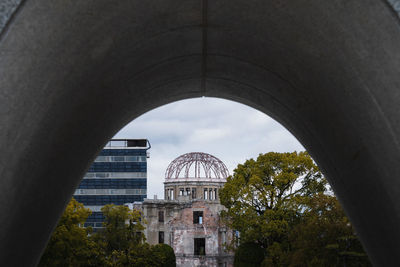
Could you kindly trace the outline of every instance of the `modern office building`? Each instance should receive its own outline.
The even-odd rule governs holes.
[[[78,201],[82,203],[88,208],[92,210],[92,214],[86,221],[85,226],[91,226],[96,230],[101,227],[104,219],[100,209],[107,204],[123,205],[127,203],[142,201],[147,197],[147,158],[149,157],[148,150],[151,144],[145,139],[112,139],[107,144],[95,160],[84,177],[77,190],[75,191],[74,198]]]

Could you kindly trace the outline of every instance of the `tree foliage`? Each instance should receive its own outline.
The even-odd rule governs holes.
[[[348,220],[336,199],[328,189],[327,182],[307,152],[279,153],[272,152],[260,155],[256,160],[252,159],[248,160],[243,164],[239,164],[232,177],[228,177],[227,182],[220,192],[220,201],[227,209],[221,213],[223,219],[231,228],[240,231],[240,243],[253,242],[264,248],[266,257],[263,262],[263,266],[335,266],[340,261],[357,258],[356,262],[369,262]]]
[[[160,245],[152,246],[146,243],[143,231],[145,229],[142,221],[140,212],[136,210],[131,211],[127,206],[106,205],[101,210],[105,217],[104,228],[100,231],[93,233],[91,228],[84,228],[80,227],[91,213],[90,210],[84,208],[82,204],[73,199],[68,205],[57,227],[52,236],[44,254],[43,255],[39,266],[108,266],[112,267],[123,266],[133,266],[148,267],[157,266],[161,267],[166,266],[175,266],[175,256],[172,248],[166,245]]]
[[[312,198],[309,198],[305,209],[300,219],[300,222],[291,229],[289,238],[292,246],[292,253],[290,254],[292,266],[304,266],[297,263],[307,263],[307,266],[337,266],[341,265],[350,266],[370,266],[368,258],[355,234],[350,222],[344,213],[337,199],[333,195],[318,194]]]
[[[89,209],[84,208],[83,204],[79,203],[73,197],[65,209],[65,210],[49,241],[40,261],[39,266],[99,266],[99,253],[97,249],[97,244],[88,236],[91,232],[92,228],[83,228],[78,225],[83,225],[83,224],[91,213]]]
[[[264,259],[264,249],[257,244],[248,242],[249,243],[244,243],[240,244],[240,245],[235,252],[234,262],[234,266],[237,267],[256,267],[260,266]]]
[[[103,249],[107,255],[111,255],[115,251],[122,251],[126,253],[131,249],[135,247],[140,247],[145,240],[144,234],[143,233],[144,227],[141,222],[141,213],[137,210],[131,210],[126,206],[119,206],[110,204],[104,206],[101,210],[105,218],[103,223],[104,229],[96,233],[93,237],[97,242],[99,244],[103,246]]]
[[[153,254],[157,257],[156,258],[160,258],[160,263],[161,263],[160,267],[175,267],[176,265],[176,257],[175,255],[172,247],[166,244],[158,244],[152,247]]]

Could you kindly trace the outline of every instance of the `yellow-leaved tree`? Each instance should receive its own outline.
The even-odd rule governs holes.
[[[243,164],[239,164],[220,191],[220,201],[227,209],[221,213],[222,218],[229,227],[241,232],[230,245],[231,249],[239,240],[241,244],[255,244],[264,249],[265,257],[263,266],[336,266],[339,262],[345,261],[349,267],[351,262],[368,264],[368,260],[348,220],[329,187],[326,180],[307,152],[280,153],[270,152],[265,154],[260,154],[256,160],[252,159],[248,160]],[[238,259],[235,259],[235,264],[240,266]],[[248,265],[245,258],[242,266]]]

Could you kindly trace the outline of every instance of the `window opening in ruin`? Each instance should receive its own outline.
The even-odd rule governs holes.
[[[165,232],[161,231],[159,233],[159,244],[165,243],[164,242],[164,233]]]
[[[184,188],[180,188],[180,194],[178,195],[183,196],[184,194]]]
[[[216,200],[218,198],[217,195],[218,197],[217,193],[217,189],[214,189],[214,199]]]
[[[235,246],[236,248],[239,247],[240,243],[240,232],[236,230],[233,230],[232,233],[233,233],[233,237],[235,241]]]
[[[196,188],[192,188],[192,199],[195,199],[196,197]]]
[[[209,189],[209,199],[212,200],[214,199],[213,193],[212,189]]]
[[[193,211],[193,223],[196,224],[202,224],[203,218],[203,211]]]
[[[170,191],[170,199],[173,200],[174,200],[174,191],[172,188]]]
[[[173,190],[172,189],[168,189],[167,192],[167,198],[168,200],[172,200],[173,198]]]
[[[164,211],[159,211],[158,214],[158,221],[160,222],[164,222]]]
[[[186,188],[186,195],[189,196],[190,196],[190,188]]]
[[[221,242],[223,245],[226,244],[226,231],[222,231],[221,236]]]
[[[194,238],[194,255],[206,255],[205,250],[205,238]]]
[[[208,197],[208,190],[206,189],[204,189],[204,199],[206,200]]]

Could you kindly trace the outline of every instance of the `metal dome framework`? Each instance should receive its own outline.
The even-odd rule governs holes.
[[[171,162],[166,170],[165,176],[166,180],[181,179],[188,179],[192,178],[199,179],[203,178],[208,179],[218,179],[225,180],[229,176],[229,172],[225,164],[219,159],[212,155],[206,153],[200,152],[192,152],[181,155]],[[191,170],[195,177],[189,177]],[[204,174],[204,176],[200,175]]]

